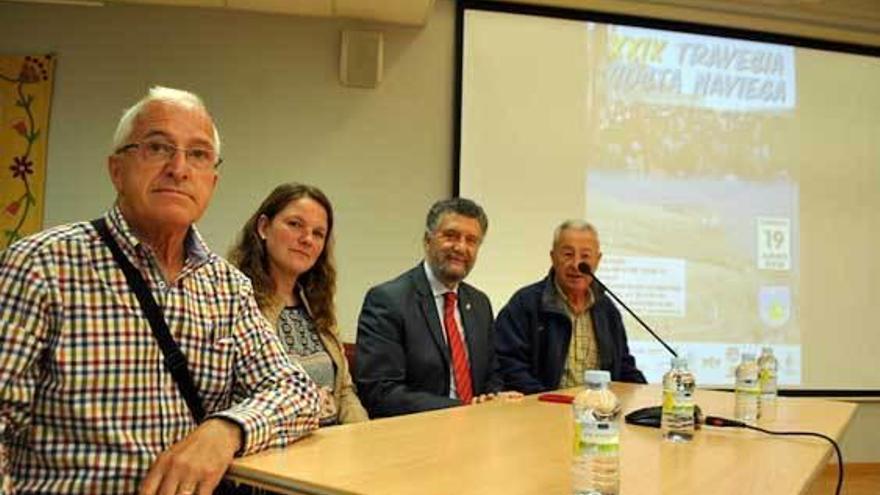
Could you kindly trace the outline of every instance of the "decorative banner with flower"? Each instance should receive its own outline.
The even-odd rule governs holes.
[[[55,56],[50,54],[35,56],[0,56],[0,252],[16,240],[41,229],[43,216],[49,117],[54,74]]]

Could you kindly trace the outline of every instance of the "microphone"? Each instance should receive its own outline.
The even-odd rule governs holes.
[[[656,333],[632,310],[619,298],[600,280],[596,276],[589,265],[585,262],[580,262],[577,266],[578,271],[583,274],[589,276],[606,292],[632,316],[633,316],[639,324],[646,330],[675,357],[678,357],[677,353]]]
[[[590,277],[607,293],[632,316],[661,344],[665,347],[668,352],[677,358],[678,354],[632,310],[618,297],[600,280],[596,276],[589,265],[585,262],[581,262],[576,266],[579,272]],[[630,424],[660,428],[661,427],[662,407],[658,406],[653,407],[647,407],[633,411],[625,416],[625,421]],[[694,412],[694,418],[695,430],[702,421],[702,413],[699,407],[695,405]]]

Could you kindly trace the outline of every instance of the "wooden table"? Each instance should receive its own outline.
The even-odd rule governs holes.
[[[534,395],[517,402],[495,402],[322,429],[286,449],[270,451],[236,460],[229,471],[231,479],[290,494],[375,494],[379,495],[516,494],[544,495],[570,493],[573,426],[570,405],[538,401]],[[658,429],[621,424],[621,491],[622,495],[678,494],[800,494],[825,464],[831,452],[830,444],[817,438],[768,436],[758,432],[739,429],[702,428],[690,444],[673,444],[662,441]],[[760,421],[758,425],[768,429],[817,431],[839,440],[855,412],[855,404],[802,398],[779,398],[775,419]],[[624,412],[661,403],[659,386],[613,383],[612,387],[622,400]],[[732,393],[699,390],[695,397],[705,414],[732,417],[734,399]]]

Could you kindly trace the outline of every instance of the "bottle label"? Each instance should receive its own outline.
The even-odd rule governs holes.
[[[759,381],[762,388],[764,388],[768,385],[775,384],[776,376],[775,372],[771,369],[765,369],[760,369],[759,376]]]
[[[664,390],[663,395],[662,410],[664,414],[685,415],[692,415],[694,410],[694,405],[692,395],[685,392],[679,392],[671,390]]]
[[[608,424],[599,422],[591,424],[576,424],[575,429],[576,437],[575,454],[580,455],[586,453],[602,456],[610,456],[617,455],[619,448],[619,433]]]
[[[664,413],[670,411],[675,407],[675,395],[674,391],[670,390],[664,390],[663,393],[662,409]]]
[[[760,393],[760,385],[758,379],[750,379],[748,380],[738,380],[735,389],[737,393],[740,393],[750,395],[752,394],[757,395]]]

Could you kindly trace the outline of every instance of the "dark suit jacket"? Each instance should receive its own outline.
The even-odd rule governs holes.
[[[356,370],[355,377],[360,397],[371,417],[391,416],[460,405],[460,400],[450,399],[450,359],[442,325],[422,262],[415,267],[390,281],[370,289],[367,294],[358,320]],[[490,302],[484,293],[462,282],[458,289],[459,309],[468,349],[474,395],[499,391],[501,386],[494,349],[493,318]]]

